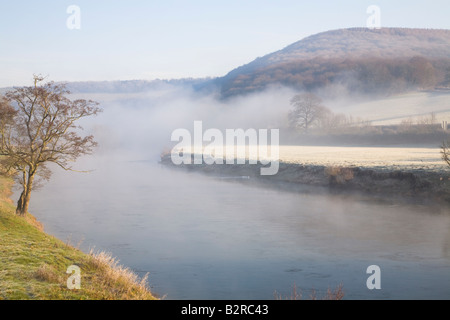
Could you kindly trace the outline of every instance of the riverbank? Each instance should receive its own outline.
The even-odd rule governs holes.
[[[88,254],[45,233],[42,226],[31,214],[23,218],[15,215],[15,208],[10,198],[13,181],[0,175],[0,300],[135,300],[152,300],[156,299],[147,286],[146,279],[140,279],[130,270],[119,265],[117,260],[103,252],[96,253],[92,251]],[[70,266],[76,266],[80,268],[80,288],[71,290],[68,287],[68,280],[73,274],[66,273]],[[70,283],[76,285],[76,281]]]
[[[208,165],[203,163],[199,165],[174,165],[171,160],[170,155],[167,154],[161,157],[161,164],[172,167],[176,167],[193,172],[198,172],[218,177],[228,177],[243,178],[273,186],[293,190],[302,186],[307,186],[325,188],[333,192],[354,192],[383,197],[394,197],[417,201],[450,204],[450,170],[409,166],[405,167],[371,166],[343,165],[304,163],[280,162],[278,173],[272,176],[264,176],[260,175],[261,164]]]

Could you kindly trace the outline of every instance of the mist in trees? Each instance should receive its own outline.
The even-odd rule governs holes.
[[[340,84],[352,92],[364,94],[376,94],[387,95],[405,92],[411,90],[420,90],[433,88],[437,86],[447,86],[450,82],[450,58],[434,59],[419,56],[408,58],[378,58],[374,57],[358,58],[351,57],[347,59],[329,58],[318,58],[306,59],[267,66],[248,72],[243,72],[234,76],[228,76],[221,84],[222,95],[226,97],[256,91],[264,91],[268,86],[279,85],[289,87],[297,90],[314,91],[335,84]]]
[[[56,84],[52,82],[44,82],[44,78],[40,76],[34,76],[33,86],[17,88],[6,93],[5,97],[0,100],[0,154],[2,158],[2,165],[6,171],[12,172],[22,189],[17,205],[16,214],[23,216],[27,213],[32,190],[36,187],[36,177],[46,180],[50,178],[51,172],[47,165],[52,162],[65,170],[72,170],[71,164],[82,155],[92,153],[93,149],[97,144],[92,135],[83,137],[79,135],[81,127],[77,125],[78,120],[98,114],[101,110],[97,102],[80,99],[72,101],[66,97],[69,93],[64,84]]]
[[[318,124],[323,118],[324,120],[326,114],[331,112],[323,105],[321,99],[315,95],[311,93],[302,93],[294,96],[291,100],[291,105],[293,108],[289,113],[288,117],[290,126],[297,129],[306,134],[308,134],[311,128]]]

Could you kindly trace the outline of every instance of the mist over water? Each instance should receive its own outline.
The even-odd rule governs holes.
[[[326,190],[318,192],[306,188],[301,192],[288,192],[258,185],[254,181],[221,179],[167,168],[157,163],[161,151],[171,146],[170,133],[177,128],[191,129],[194,120],[202,120],[206,128],[257,128],[275,127],[284,121],[292,91],[285,90],[262,93],[221,103],[212,96],[197,96],[187,90],[168,86],[165,90],[133,95],[95,95],[86,96],[102,103],[104,113],[83,123],[86,133],[93,133],[100,145],[95,155],[83,157],[74,165],[77,170],[94,170],[88,174],[64,172],[55,168],[52,180],[32,195],[30,210],[45,226],[45,231],[87,251],[91,248],[110,252],[124,264],[142,275],[149,272],[149,283],[156,294],[172,299],[273,299],[275,291],[288,297],[293,284],[302,290],[306,299],[313,288],[319,293],[343,283],[346,299],[450,299],[450,215],[444,208],[375,200],[368,197],[333,195]],[[368,290],[366,268],[371,265],[380,265],[382,290]]]

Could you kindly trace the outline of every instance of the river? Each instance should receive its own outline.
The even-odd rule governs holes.
[[[164,167],[153,160],[125,159],[103,156],[82,158],[81,162],[96,170],[86,174],[56,170],[52,179],[32,196],[30,210],[44,225],[47,232],[88,252],[92,248],[109,252],[141,276],[148,272],[152,292],[169,299],[274,299],[275,292],[283,298],[289,297],[293,286],[297,287],[306,300],[314,289],[319,296],[326,290],[342,284],[346,299],[450,299],[450,215],[447,208],[378,200],[369,197],[332,194],[325,190],[307,188],[293,192],[257,185],[251,180],[221,179]],[[369,290],[366,284],[368,277],[367,268],[372,265],[380,266],[381,289]]]

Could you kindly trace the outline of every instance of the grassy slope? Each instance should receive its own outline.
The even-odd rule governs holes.
[[[106,254],[86,254],[43,232],[38,223],[32,216],[21,218],[14,215],[14,206],[9,198],[12,182],[9,178],[0,177],[0,299],[91,299],[95,300],[104,299],[155,299],[146,285],[145,281],[141,281],[128,269],[118,266],[116,261]],[[71,276],[65,272],[70,265],[78,265],[81,269],[81,290],[68,290],[67,285],[67,279]]]

